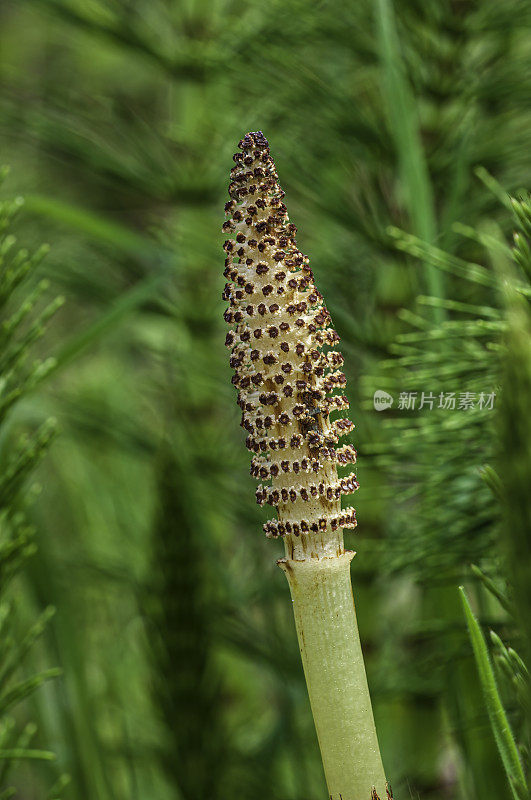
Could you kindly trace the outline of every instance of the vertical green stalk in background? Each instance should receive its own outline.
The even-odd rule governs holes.
[[[512,731],[498,691],[486,644],[478,621],[473,614],[462,586],[460,593],[480,681],[491,726],[499,753],[502,760],[513,796],[517,800],[524,800],[527,795],[527,790],[525,778]]]
[[[207,586],[202,522],[193,512],[200,505],[193,482],[187,477],[196,474],[197,468],[187,462],[187,449],[176,442],[164,443],[160,458],[157,519],[153,529],[153,576],[146,601],[149,622],[154,698],[164,729],[164,745],[161,749],[161,762],[171,789],[187,800],[217,800],[225,790],[230,763],[227,733],[223,727],[223,714],[217,670],[212,658],[211,615]],[[181,422],[176,423],[176,434],[180,434]]]
[[[531,664],[531,629],[530,625],[531,603],[531,502],[530,481],[531,417],[529,413],[529,402],[531,395],[531,318],[528,295],[531,278],[531,199],[513,200],[513,206],[520,229],[514,236],[513,258],[523,271],[525,283],[519,286],[518,280],[509,280],[510,275],[502,275],[507,326],[505,337],[506,351],[501,363],[501,402],[498,420],[501,456],[500,475],[503,488],[504,511],[503,522],[504,544],[514,596],[515,615],[522,635],[522,654],[527,665]],[[524,690],[525,728],[524,739],[528,741],[531,734],[531,686],[527,677]]]
[[[515,596],[515,604],[521,629],[525,638],[524,646],[527,663],[531,664],[531,632],[529,623],[531,611],[531,505],[529,456],[531,451],[531,417],[529,413],[529,404],[531,396],[531,321],[528,299],[517,290],[518,282],[513,275],[505,273],[500,276],[504,292],[505,313],[507,324],[505,339],[506,350],[501,363],[502,390],[499,418],[499,428],[502,462],[500,473],[504,490],[504,523],[505,542]],[[526,282],[522,288],[528,294],[531,277],[531,200],[513,200],[513,204],[520,230],[515,236],[514,259],[524,271]]]
[[[392,0],[378,0],[376,7],[376,16],[378,32],[380,56],[383,68],[384,88],[384,98],[387,106],[392,136],[394,140],[400,166],[400,175],[405,195],[405,202],[414,233],[426,242],[434,242],[436,235],[436,223],[434,197],[418,124],[418,115],[407,78],[398,38]],[[426,263],[424,267],[426,272],[426,289],[430,295],[439,298],[445,297],[441,273],[432,266]],[[445,316],[441,307],[434,307],[434,318],[439,321]]]
[[[289,219],[268,143],[261,132],[249,133],[238,144],[243,153],[235,153],[226,211],[229,217],[222,228],[233,236],[224,243],[226,286],[222,297],[230,302],[224,319],[233,326],[227,337],[242,416],[242,425],[248,432],[246,446],[253,453],[251,475],[272,482],[257,487],[257,503],[276,506],[279,518],[267,521],[263,528],[270,538],[284,538],[286,557],[279,562],[289,581],[300,649],[330,797],[334,800],[364,800],[385,795],[386,783],[376,734],[356,620],[350,577],[351,553],[344,551],[343,529],[356,527],[354,508],[341,509],[341,495],[354,492],[358,484],[353,473],[339,479],[338,468],[354,464],[357,455],[351,445],[336,448],[340,437],[353,429],[349,419],[330,419],[330,413],[349,408],[346,396],[332,393],[346,384],[341,353],[330,349],[339,341],[320,292],[316,290],[308,260],[297,248],[294,228]]]

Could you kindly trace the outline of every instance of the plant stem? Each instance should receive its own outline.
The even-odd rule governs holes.
[[[235,370],[232,381],[238,388],[238,403],[243,412],[241,425],[250,433],[245,444],[253,454],[250,474],[272,483],[257,487],[257,503],[275,506],[279,517],[264,523],[267,536],[284,538],[286,558],[280,561],[290,585],[303,664],[331,800],[377,800],[386,790],[358,632],[350,578],[351,553],[344,553],[343,529],[357,526],[353,507],[342,508],[341,495],[354,493],[358,485],[353,472],[340,478],[337,470],[355,463],[357,454],[351,445],[336,448],[340,438],[352,430],[350,419],[330,419],[330,413],[349,408],[346,396],[332,393],[346,385],[342,354],[332,349],[339,340],[322,296],[315,287],[308,259],[296,248],[295,226],[290,222],[268,143],[261,131],[248,132],[238,144],[241,153],[235,153],[226,212],[229,216],[222,228],[234,236],[223,243],[226,255],[224,275],[228,280],[222,295],[230,304],[223,317],[234,328],[227,334],[226,345],[231,347],[230,364]]]
[[[327,554],[319,559],[318,552],[301,560],[285,558],[278,562],[288,580],[292,597],[295,621],[305,676],[329,793],[332,800],[369,800],[373,787],[381,798],[386,797],[386,781],[378,744],[357,624],[350,574],[350,563],[355,553],[343,551],[332,556]]]

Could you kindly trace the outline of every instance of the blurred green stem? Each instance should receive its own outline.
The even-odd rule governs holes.
[[[422,140],[415,100],[408,78],[400,43],[392,0],[378,0],[375,8],[380,54],[383,72],[384,96],[386,101],[391,133],[394,141],[400,167],[400,173],[407,209],[415,235],[431,244],[436,238],[437,228],[433,190]],[[425,263],[425,286],[429,294],[438,298],[445,298],[442,273],[432,265]],[[442,307],[433,307],[434,320],[441,321],[446,315]]]
[[[278,562],[286,575],[290,586],[297,632],[306,681],[321,752],[329,793],[333,800],[369,800],[373,787],[382,799],[386,792],[386,781],[378,744],[357,624],[350,575],[350,563],[355,553],[343,551],[332,557],[310,558],[301,561],[285,558]]]
[[[482,688],[492,730],[501,759],[515,800],[521,800],[528,795],[526,782],[514,736],[499,694],[486,643],[478,621],[475,617],[471,609],[463,587],[459,587],[460,594],[480,681]]]

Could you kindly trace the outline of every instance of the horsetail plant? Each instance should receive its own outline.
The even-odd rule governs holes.
[[[355,553],[344,550],[343,529],[357,526],[354,508],[341,508],[341,496],[355,491],[359,485],[353,473],[339,478],[338,469],[355,463],[357,453],[350,444],[338,447],[339,438],[353,430],[349,419],[330,420],[330,413],[348,409],[348,399],[340,392],[346,384],[342,354],[332,349],[339,341],[320,292],[316,289],[307,257],[298,250],[295,239],[296,227],[290,222],[267,141],[261,131],[245,134],[234,157],[224,228],[233,237],[224,242],[226,286],[222,297],[230,303],[224,318],[231,327],[225,342],[232,350],[230,365],[235,370],[232,381],[238,390],[238,403],[243,412],[241,425],[249,432],[245,443],[252,454],[251,475],[268,483],[257,486],[257,502],[277,507],[278,517],[265,523],[266,536],[284,539],[285,557],[278,562],[289,582],[302,661],[331,800],[366,800],[390,797],[380,755],[358,631],[350,577],[350,563]]]

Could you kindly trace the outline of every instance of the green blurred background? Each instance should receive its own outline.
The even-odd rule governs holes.
[[[245,131],[262,129],[270,142],[290,214],[342,339],[359,457],[358,531],[346,541],[355,550],[353,581],[383,759],[398,798],[475,800],[506,797],[505,777],[481,699],[456,587],[467,580],[483,619],[511,636],[515,625],[471,582],[470,562],[497,572],[499,516],[479,469],[496,456],[494,414],[441,413],[424,438],[414,439],[431,412],[373,411],[374,389],[497,392],[496,369],[475,375],[478,358],[464,328],[451,351],[444,337],[428,344],[425,360],[400,338],[410,330],[418,296],[429,295],[479,307],[500,305],[493,287],[469,282],[399,248],[388,230],[392,225],[460,259],[492,268],[484,238],[507,241],[515,225],[502,196],[531,186],[531,3],[516,0],[359,0],[354,2],[171,0],[2,0],[0,7],[0,160],[12,168],[1,194],[26,198],[13,232],[29,248],[48,241],[53,249],[32,278],[50,280],[50,294],[67,297],[38,350],[58,358],[58,369],[10,415],[12,429],[30,428],[51,415],[61,431],[35,476],[42,490],[31,508],[38,549],[16,586],[21,626],[51,603],[57,611],[32,659],[39,665],[60,665],[64,674],[38,691],[19,714],[37,721],[39,743],[57,752],[57,763],[43,767],[24,761],[15,768],[21,799],[41,799],[60,772],[72,776],[64,800],[317,800],[326,794],[284,577],[274,564],[283,547],[264,539],[229,370],[224,346],[222,223],[232,154]],[[425,310],[425,327],[461,318],[455,306],[438,304]],[[463,236],[459,223],[480,233]]]

